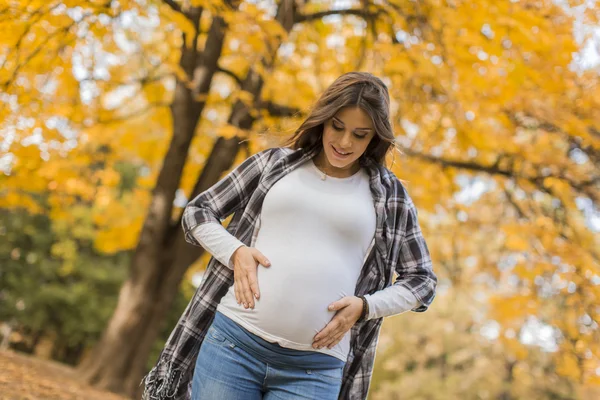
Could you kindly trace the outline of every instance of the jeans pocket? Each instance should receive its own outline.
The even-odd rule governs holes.
[[[224,335],[213,326],[211,325],[205,337],[205,339],[216,344],[223,344],[225,343],[227,339],[225,335]]]

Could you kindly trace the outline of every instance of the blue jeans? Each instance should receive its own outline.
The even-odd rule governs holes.
[[[343,367],[320,369],[309,369],[274,363],[261,358],[259,354],[250,347],[244,349],[230,337],[213,323],[208,330],[200,349],[196,363],[192,384],[192,400],[282,400],[303,399],[336,400],[340,391],[343,371]]]

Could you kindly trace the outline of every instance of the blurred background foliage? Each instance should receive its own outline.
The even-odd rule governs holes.
[[[408,313],[385,320],[370,395],[373,399],[600,399],[600,209],[600,38],[596,1],[324,0],[235,1],[231,0],[0,0],[0,319],[1,345],[78,366],[90,384],[135,396],[141,376],[151,367],[199,280],[209,255],[184,243],[180,226],[181,211],[186,202],[250,154],[275,145],[293,132],[318,96],[339,74],[354,70],[369,71],[385,80],[392,98],[392,118],[401,152],[390,155],[388,166],[404,181],[416,204],[439,279],[438,296],[427,314]]]

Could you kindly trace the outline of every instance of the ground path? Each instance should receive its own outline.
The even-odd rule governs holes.
[[[96,390],[78,380],[76,371],[71,367],[58,363],[33,357],[10,351],[0,351],[0,400],[127,400],[126,398],[107,392]]]

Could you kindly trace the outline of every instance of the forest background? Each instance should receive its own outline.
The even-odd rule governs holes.
[[[391,155],[387,165],[404,181],[416,204],[439,280],[437,297],[427,314],[407,313],[386,319],[379,345],[370,399],[600,399],[600,90],[600,48],[599,11],[595,1],[441,0],[90,0],[0,0],[0,347],[75,366],[78,375],[92,386],[133,397],[202,276],[209,254],[184,242],[180,221],[184,204],[248,156],[264,148],[276,146],[293,133],[321,92],[339,75],[352,70],[367,71],[381,77],[391,90],[393,123],[402,152]]]

